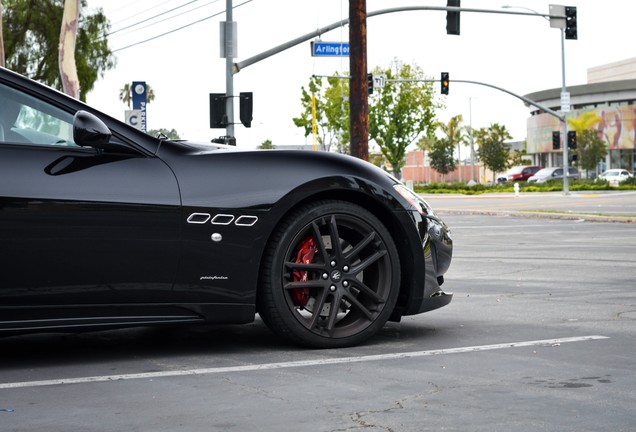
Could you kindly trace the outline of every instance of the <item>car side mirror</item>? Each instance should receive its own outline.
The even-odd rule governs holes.
[[[85,147],[92,147],[104,149],[108,146],[112,134],[109,128],[96,116],[86,111],[78,110],[73,119],[73,138],[76,144]]]

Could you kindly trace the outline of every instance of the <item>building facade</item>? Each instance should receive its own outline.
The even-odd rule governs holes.
[[[571,112],[567,113],[567,118],[576,118],[585,112],[595,112],[602,120],[596,127],[599,138],[607,144],[608,154],[605,160],[600,162],[597,171],[613,168],[619,168],[635,171],[636,164],[636,58],[588,69],[588,84],[569,87]],[[532,155],[534,163],[544,167],[563,166],[563,151],[552,149],[552,132],[562,130],[558,119],[533,107],[530,117],[527,121],[527,153]],[[538,91],[525,96],[529,99],[560,113],[561,88]]]

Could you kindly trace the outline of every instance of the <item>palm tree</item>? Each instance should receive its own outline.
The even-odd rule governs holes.
[[[584,131],[592,128],[601,122],[602,120],[600,116],[594,112],[585,112],[576,118],[568,118],[568,125],[579,134],[580,134]]]
[[[131,109],[132,95],[132,87],[130,83],[126,83],[120,91],[119,95],[119,99]],[[148,85],[146,85],[146,102],[149,103],[155,99],[154,90]]]
[[[461,125],[463,118],[461,114],[452,117],[447,124],[440,123],[439,125],[443,133],[447,136],[449,145],[452,146],[457,146],[458,154],[458,161],[461,161],[461,145],[465,143],[466,137],[464,129]],[[459,179],[461,182],[461,173]]]

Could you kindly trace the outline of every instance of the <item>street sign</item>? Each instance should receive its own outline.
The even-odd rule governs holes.
[[[147,86],[145,82],[141,81],[132,81],[132,104],[133,110],[140,110],[139,126],[135,126],[141,131],[146,132],[146,124],[147,116],[146,112],[147,96]]]
[[[133,110],[125,110],[125,123],[136,128],[142,131],[141,126],[142,128],[141,121],[142,111],[139,109],[135,109]]]
[[[570,93],[568,92],[562,92],[561,95],[561,111],[565,113],[570,111]]]
[[[349,42],[334,42],[312,41],[311,44],[311,51],[313,57],[349,57]]]
[[[374,74],[373,77],[373,87],[376,88],[383,88],[386,82],[386,75],[382,74]]]

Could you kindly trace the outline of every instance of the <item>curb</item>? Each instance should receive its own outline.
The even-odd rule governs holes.
[[[636,223],[636,217],[621,217],[597,215],[570,213],[552,213],[525,211],[510,211],[502,210],[500,211],[486,210],[450,209],[436,208],[435,213],[442,215],[464,215],[469,214],[493,216],[506,216],[532,218],[570,220],[594,222],[621,223]]]

